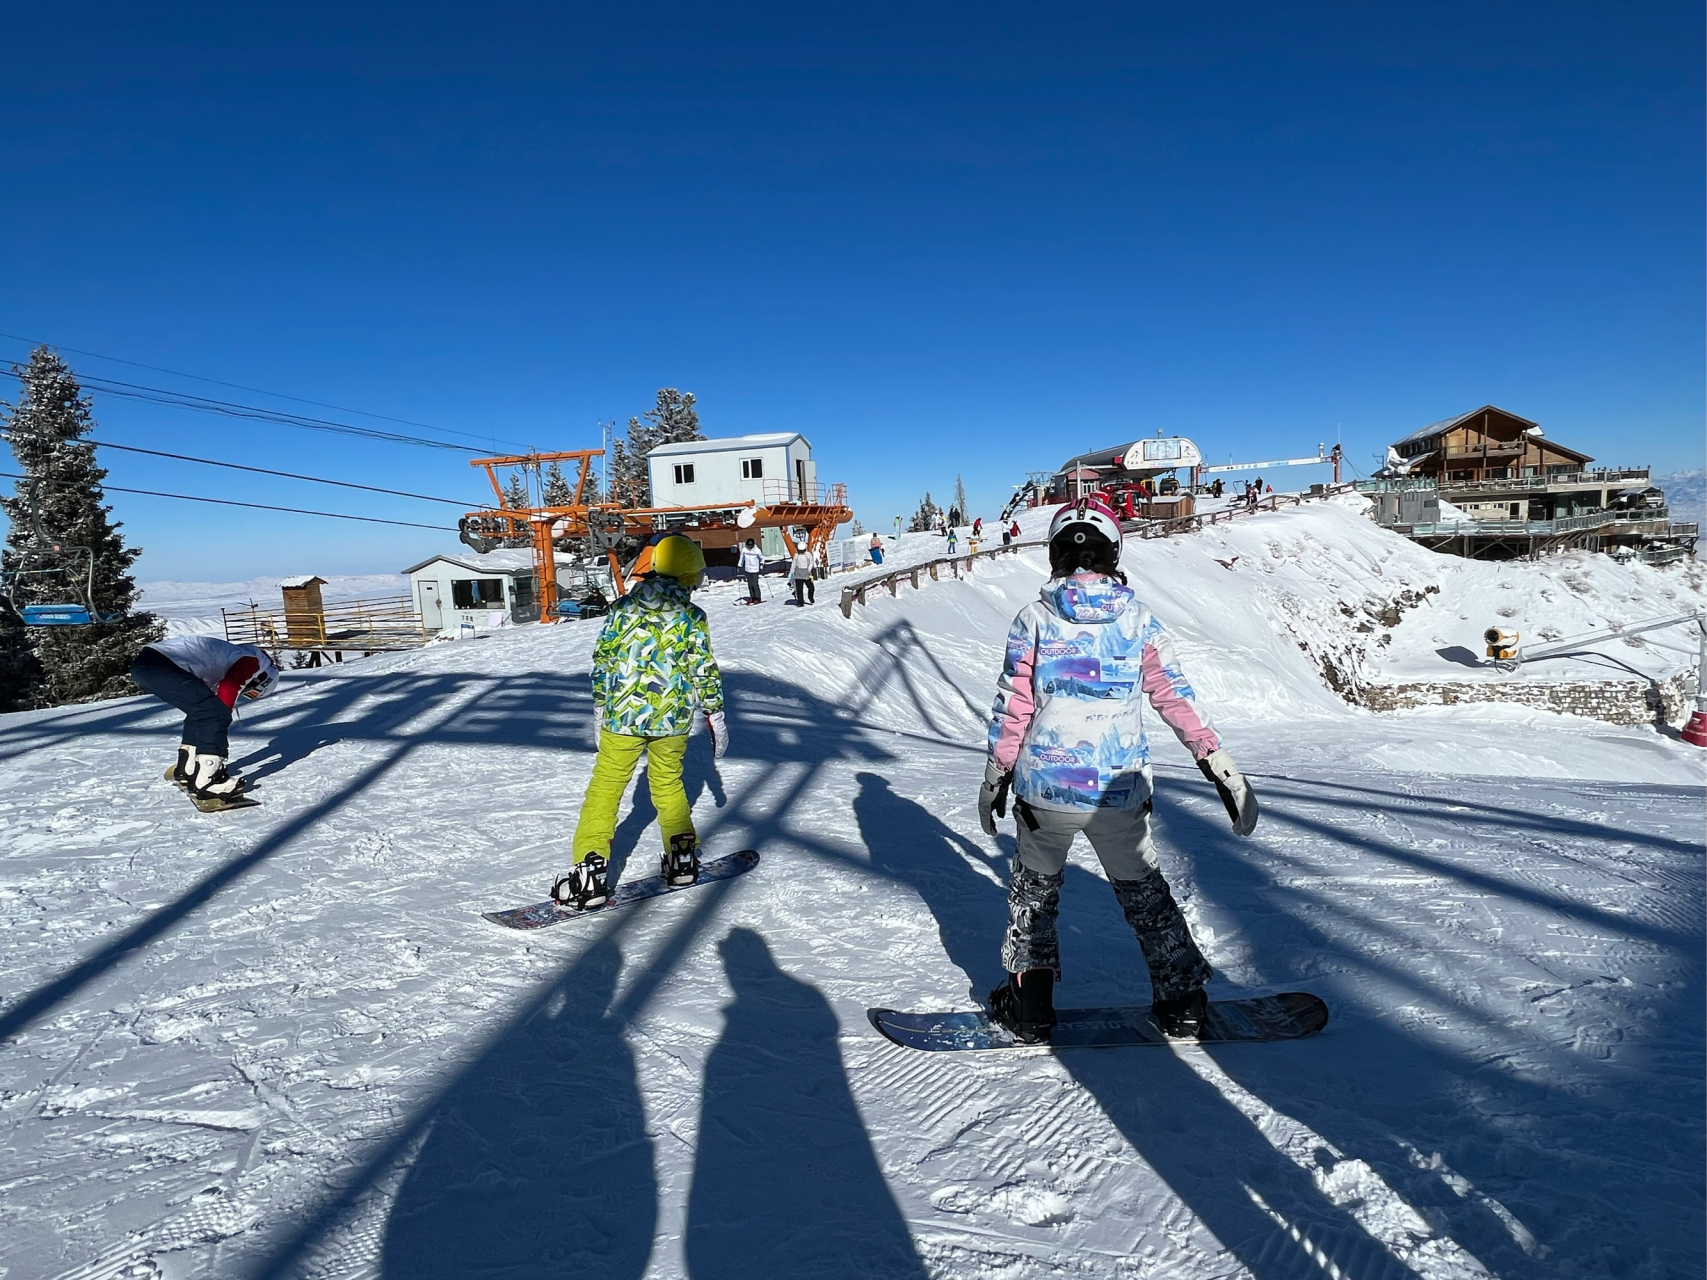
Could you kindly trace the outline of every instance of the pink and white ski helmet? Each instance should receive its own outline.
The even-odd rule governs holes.
[[[1075,533],[1074,526],[1083,525],[1100,534],[1118,549],[1122,544],[1122,535],[1118,517],[1100,496],[1086,496],[1063,505],[1053,517],[1049,529],[1048,540],[1052,544],[1065,532],[1070,541]]]

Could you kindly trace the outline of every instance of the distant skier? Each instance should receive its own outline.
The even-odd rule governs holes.
[[[706,715],[715,759],[724,756],[728,741],[721,677],[712,651],[706,615],[689,597],[704,575],[705,561],[699,546],[683,536],[670,534],[655,545],[650,569],[636,587],[613,604],[593,653],[592,686],[598,749],[573,838],[573,870],[557,879],[551,894],[556,901],[583,909],[604,905],[609,896],[609,857],[621,798],[642,756],[646,756],[649,791],[663,837],[662,877],[670,884],[693,884],[699,875],[698,843],[682,778],[686,747],[696,712]]]
[[[957,532],[953,527],[949,527],[947,531],[947,551],[950,556],[955,555],[957,548]]]
[[[815,602],[815,590],[814,575],[816,568],[815,558],[803,542],[798,548],[792,560],[790,572],[796,605],[802,607]]]
[[[881,537],[874,531],[869,547],[869,554],[874,565],[881,566],[884,558],[884,549]]]
[[[972,526],[971,535],[972,539],[980,539],[982,536],[982,517],[975,519]]]
[[[763,569],[764,557],[752,538],[748,538],[738,558],[739,568],[745,576],[749,592],[748,603],[755,605],[763,602],[760,587],[760,575]]]
[[[1240,836],[1249,834],[1258,819],[1257,801],[1198,706],[1161,625],[1133,592],[1118,567],[1122,534],[1113,513],[1099,499],[1084,498],[1060,508],[1049,527],[1050,582],[1013,620],[993,711],[985,779],[977,800],[981,825],[992,836],[1012,786],[1018,836],[1009,890],[1009,920],[1001,956],[1011,978],[990,995],[990,1014],[1026,1042],[1046,1040],[1054,1024],[1053,987],[1060,970],[1056,926],[1063,867],[1076,834],[1084,832],[1097,853],[1149,965],[1156,1022],[1170,1035],[1192,1036],[1202,1024],[1210,972],[1160,871],[1149,828],[1153,779],[1143,722],[1141,692],[1216,786]]]
[[[144,647],[130,666],[130,677],[141,688],[186,713],[177,760],[164,776],[182,788],[202,811],[213,812],[251,802],[238,800],[244,782],[227,771],[228,733],[237,700],[256,701],[277,687],[279,670],[267,652],[253,645],[236,645],[209,635],[180,635]]]

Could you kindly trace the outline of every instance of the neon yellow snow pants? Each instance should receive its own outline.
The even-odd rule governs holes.
[[[675,835],[694,832],[689,801],[681,778],[688,736],[644,737],[617,734],[601,729],[595,765],[585,794],[573,840],[573,858],[577,864],[592,852],[608,858],[617,823],[621,799],[643,754],[646,758],[651,800],[657,812],[665,849]]]

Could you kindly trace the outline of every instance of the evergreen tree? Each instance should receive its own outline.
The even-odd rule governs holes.
[[[966,494],[961,476],[957,474],[955,489],[954,509],[957,514],[955,522],[957,524],[968,522],[967,512],[968,508]]]
[[[630,417],[627,426],[627,443],[614,440],[610,468],[612,500],[623,506],[632,508],[652,505],[647,456],[653,449],[665,444],[705,439],[700,427],[694,394],[672,388],[661,388],[657,391],[655,406],[639,417]]]
[[[634,508],[648,505],[649,485],[644,455],[632,452],[620,438],[613,441],[609,471],[609,501],[626,508]]]
[[[857,517],[853,520],[850,532],[850,536],[856,538],[863,537],[869,532]]]
[[[573,499],[573,488],[562,473],[559,463],[551,462],[542,477],[542,505],[550,507],[561,507],[570,505]]]
[[[527,484],[521,472],[517,470],[512,473],[505,491],[503,503],[504,507],[512,510],[525,511],[533,505]],[[511,548],[531,547],[531,535],[524,519],[522,531],[506,539],[502,545]]]
[[[929,532],[934,530],[941,510],[935,505],[928,491],[908,526],[908,532]]]
[[[45,538],[64,546],[88,547],[93,553],[92,585],[86,561],[66,556],[47,561],[76,571],[35,576],[20,581],[13,595],[18,604],[82,602],[86,589],[99,620],[91,625],[25,629],[10,614],[0,625],[0,707],[53,706],[135,693],[127,671],[141,647],[162,637],[165,628],[153,614],[134,611],[136,588],[130,571],[141,550],[126,547],[100,487],[108,472],[96,464],[95,446],[80,439],[94,429],[90,403],[66,363],[45,347],[38,347],[26,365],[13,365],[23,391],[16,405],[0,403],[0,422],[23,476],[13,497],[0,499],[0,508],[10,525],[0,567],[12,571],[20,566],[24,549]]]

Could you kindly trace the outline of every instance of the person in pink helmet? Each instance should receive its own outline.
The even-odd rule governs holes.
[[[1160,870],[1149,824],[1153,781],[1143,710],[1145,700],[1183,743],[1216,787],[1240,836],[1249,834],[1258,820],[1258,803],[1200,706],[1160,622],[1138,598],[1119,568],[1122,532],[1114,512],[1094,496],[1068,503],[1057,512],[1049,529],[1050,580],[1012,622],[991,720],[986,770],[977,805],[983,830],[992,836],[1012,794],[1017,834],[1002,959],[1010,978],[990,995],[990,1014],[1026,1042],[1046,1041],[1055,1023],[1053,987],[1060,974],[1057,918],[1064,863],[1078,833],[1088,837],[1143,951],[1152,980],[1152,1016],[1169,1035],[1193,1036],[1202,1025],[1211,973]]]

